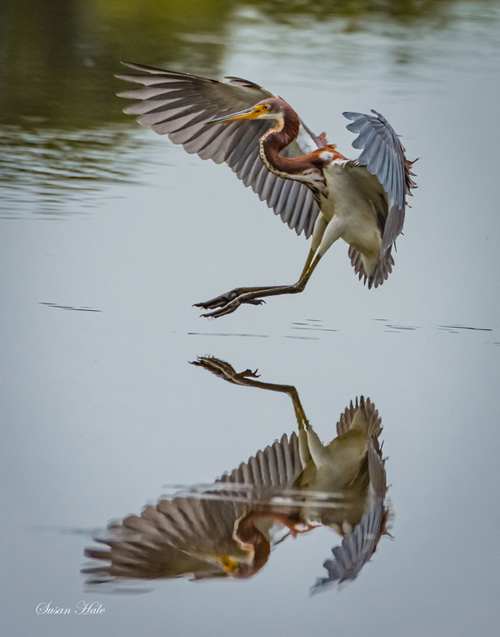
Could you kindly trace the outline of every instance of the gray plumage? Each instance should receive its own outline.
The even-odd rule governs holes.
[[[104,534],[94,539],[106,548],[91,547],[85,550],[86,557],[99,561],[81,570],[87,575],[87,584],[116,583],[116,578],[137,579],[173,578],[191,574],[194,580],[227,576],[222,557],[228,555],[245,565],[249,556],[235,538],[238,521],[255,511],[280,512],[298,521],[301,509],[312,500],[296,486],[306,466],[301,458],[297,434],[293,433],[289,437],[285,435],[218,479],[211,488],[201,494],[199,498],[180,495],[145,507],[140,515],[131,515],[118,522],[111,523]],[[369,481],[366,512],[339,546],[332,549],[333,558],[325,561],[326,577],[319,579],[313,588],[313,593],[333,583],[354,579],[376,549],[379,540],[385,531],[387,518],[385,469],[378,441],[382,429],[380,416],[371,401],[361,397],[350,404],[340,417],[337,426],[337,436],[345,436],[354,428],[362,427],[368,437],[367,462]],[[288,505],[269,505],[272,497],[281,495],[293,498]],[[276,541],[270,538],[271,545]]]
[[[125,63],[130,68],[140,71],[142,75],[116,75],[119,79],[141,85],[139,90],[120,92],[118,96],[137,101],[123,110],[136,116],[139,123],[183,146],[186,151],[218,163],[226,163],[246,185],[251,188],[291,228],[307,237],[312,234],[316,221],[322,226],[321,214],[326,214],[327,224],[337,215],[336,209],[324,211],[332,206],[319,196],[318,185],[310,175],[300,179],[291,171],[274,170],[270,164],[264,165],[259,141],[275,123],[271,118],[230,120],[231,115],[251,108],[263,100],[278,99],[271,92],[252,82],[236,77],[229,77],[223,82],[182,73]],[[416,186],[411,177],[411,163],[405,157],[405,151],[392,127],[380,113],[372,110],[372,114],[345,112],[344,116],[352,122],[346,127],[357,136],[352,145],[361,151],[358,159],[345,161],[346,170],[342,172],[342,184],[336,182],[334,190],[349,182],[351,190],[364,192],[366,202],[358,201],[343,212],[343,223],[355,228],[360,218],[368,228],[370,216],[357,209],[368,204],[373,212],[373,222],[380,232],[377,262],[373,256],[374,245],[366,243],[367,235],[360,244],[345,227],[351,263],[360,280],[372,287],[378,287],[388,278],[394,264],[392,249],[403,228],[407,195]],[[329,154],[335,146],[329,146],[324,135],[316,136],[295,113],[299,136],[279,150],[281,157],[299,159],[324,148]],[[203,316],[220,316],[232,312],[242,302],[252,303],[247,291],[241,288],[242,299],[233,298],[230,293],[196,305],[214,311]],[[298,292],[295,286],[277,286],[281,289],[262,288],[261,296]],[[367,172],[377,178],[370,185],[362,174]],[[223,126],[211,126],[225,118],[228,122]],[[303,277],[306,282],[316,264]],[[335,202],[335,191],[327,195]]]
[[[406,197],[416,185],[411,178],[411,163],[405,159],[405,150],[394,130],[384,116],[372,109],[372,115],[354,112],[343,112],[344,117],[353,121],[347,125],[347,129],[358,134],[352,145],[355,149],[363,149],[357,161],[361,165],[366,166],[370,173],[377,177],[389,197],[388,214],[384,224],[381,257],[389,250],[402,230],[404,222],[406,203]]]
[[[226,163],[247,186],[251,187],[261,200],[265,201],[283,221],[299,235],[302,231],[307,238],[311,235],[319,210],[311,191],[303,184],[281,178],[269,172],[259,157],[259,139],[272,125],[271,121],[252,122],[244,121],[234,122],[222,128],[204,125],[216,117],[251,107],[260,100],[273,96],[271,92],[249,81],[235,77],[227,77],[227,83],[187,74],[157,69],[142,65],[126,63],[124,65],[147,75],[117,75],[116,78],[145,86],[138,90],[119,92],[119,97],[140,101],[125,108],[123,112],[139,116],[136,121],[161,135],[167,135],[173,143],[182,145],[187,152],[218,163]],[[288,157],[299,157],[309,150],[321,147],[320,140],[303,125],[302,138],[306,138],[310,148],[301,147],[297,141],[291,143],[281,154]]]
[[[373,437],[370,441],[368,448],[368,468],[370,479],[370,494],[368,511],[363,515],[359,524],[355,526],[351,534],[344,537],[340,546],[331,548],[333,559],[326,560],[323,565],[327,572],[327,576],[317,580],[310,592],[315,593],[334,584],[338,584],[355,579],[365,564],[369,561],[376,550],[380,538],[387,533],[387,526],[389,515],[389,509],[385,501],[387,488],[385,468],[377,438]],[[375,418],[370,417],[375,428],[379,428],[380,434],[380,420],[375,410]]]

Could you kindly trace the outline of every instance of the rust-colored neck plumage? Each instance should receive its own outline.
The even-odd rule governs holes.
[[[283,117],[277,120],[276,126],[268,130],[260,139],[261,155],[265,164],[270,164],[269,170],[274,169],[279,172],[286,172],[295,173],[296,171],[293,160],[281,156],[280,152],[296,139],[299,133],[300,121],[298,116],[288,104],[283,103]]]
[[[263,516],[257,512],[251,512],[241,519],[238,524],[235,538],[240,545],[253,553],[253,557],[251,565],[241,565],[236,577],[243,578],[248,578],[254,575],[265,565],[269,558],[271,549],[270,540],[255,525],[255,520]]]
[[[277,120],[276,126],[268,130],[260,139],[260,155],[263,162],[270,171],[282,178],[298,180],[306,184],[315,192],[327,186],[323,175],[323,168],[334,159],[345,158],[335,150],[335,146],[329,145],[302,156],[293,158],[281,156],[281,151],[299,136],[300,119],[293,109],[283,100],[282,105],[283,116]]]

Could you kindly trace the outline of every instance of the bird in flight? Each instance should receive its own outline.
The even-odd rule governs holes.
[[[369,288],[379,286],[388,278],[394,264],[392,249],[403,228],[407,196],[416,185],[412,178],[412,161],[408,160],[398,136],[385,118],[374,110],[369,114],[346,112],[342,114],[350,121],[347,128],[358,135],[352,145],[362,152],[356,160],[348,159],[326,140],[324,133],[318,136],[312,132],[286,101],[253,82],[230,76],[226,82],[135,64],[123,63],[141,74],[115,76],[122,80],[138,84],[143,88],[118,93],[119,97],[136,100],[123,111],[137,116],[138,122],[202,158],[228,164],[245,186],[249,186],[292,229],[308,238],[312,235],[311,245],[303,270],[297,282],[291,285],[240,287],[195,306],[208,310],[203,316],[215,318],[232,313],[242,304],[260,305],[265,297],[302,292],[323,255],[340,238],[349,244],[349,258],[356,274]]]

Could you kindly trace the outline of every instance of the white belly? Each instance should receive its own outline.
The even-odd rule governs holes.
[[[367,257],[378,257],[382,240],[377,214],[387,217],[387,196],[380,183],[365,167],[357,165],[350,161],[338,160],[333,162],[324,172],[327,184],[328,196],[321,196],[320,203],[320,211],[329,223],[335,218],[335,224],[338,228],[339,237]]]

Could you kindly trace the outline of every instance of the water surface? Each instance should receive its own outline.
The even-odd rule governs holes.
[[[497,119],[500,79],[500,10],[497,2],[384,3],[374,12],[367,3],[189,2],[173,9],[160,2],[53,3],[50,11],[33,1],[9,2],[0,25],[0,172],[0,275],[3,303],[1,330],[3,533],[7,634],[80,635],[117,633],[162,635],[279,634],[406,635],[494,635],[498,625],[497,475],[499,347],[499,272],[496,240],[500,233],[494,160],[499,142]],[[157,500],[169,484],[208,484],[297,426],[288,396],[234,386],[187,363],[207,354],[229,362],[237,370],[258,369],[263,381],[296,386],[309,421],[323,441],[332,441],[338,416],[355,396],[369,396],[382,416],[394,540],[384,537],[355,581],[310,597],[310,590],[334,544],[327,528],[279,544],[267,564],[253,579],[194,583],[183,580],[155,581],[145,595],[104,594],[85,588],[83,552],[97,531]],[[376,108],[392,122],[415,164],[418,183],[388,282],[370,292],[354,278],[345,246],[336,245],[324,259],[302,295],[272,299],[216,321],[201,320],[192,304],[239,285],[291,283],[298,277],[307,253],[306,242],[287,229],[229,170],[188,155],[120,113],[124,103],[113,95],[124,87],[114,76],[122,59],[212,76],[237,75],[261,83],[285,97],[317,134],[324,129],[344,154],[355,156],[341,111]],[[40,602],[74,610],[80,600],[97,601],[106,611],[97,615],[36,615]]]

